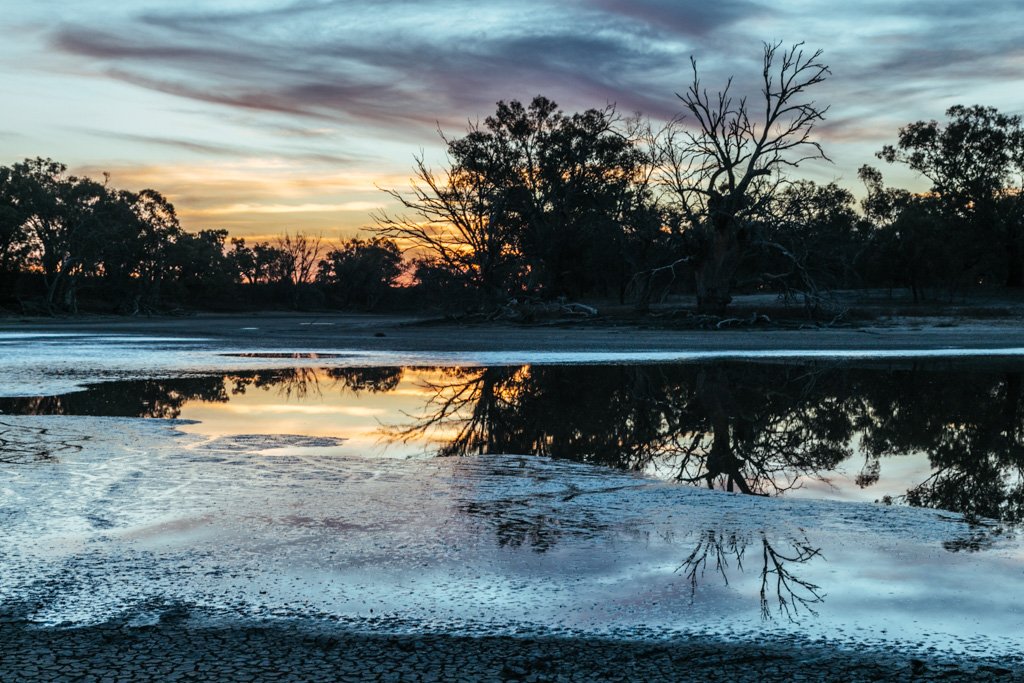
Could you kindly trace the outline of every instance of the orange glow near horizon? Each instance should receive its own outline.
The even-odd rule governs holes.
[[[371,223],[369,213],[379,208],[391,208],[392,202],[378,187],[397,187],[408,183],[408,177],[361,171],[326,171],[273,159],[248,159],[243,161],[188,164],[124,166],[80,166],[73,169],[74,173],[97,178],[108,172],[112,186],[137,191],[146,188],[156,189],[173,203],[183,228],[192,232],[207,229],[226,229],[231,237],[241,237],[248,241],[272,240],[286,231],[322,235],[328,243],[344,240],[362,233]]]

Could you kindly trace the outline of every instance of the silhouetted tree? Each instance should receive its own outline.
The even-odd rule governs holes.
[[[368,241],[353,239],[342,243],[339,248],[329,251],[319,265],[317,281],[326,288],[334,302],[343,307],[355,306],[367,309],[373,309],[394,285],[405,269],[400,249],[393,240],[375,237]]]
[[[103,245],[98,254],[98,277],[102,277],[107,287],[106,297],[119,302],[119,308],[123,313],[133,314],[157,311],[161,303],[161,289],[170,267],[169,258],[174,244],[181,238],[182,232],[173,205],[156,190],[147,189],[137,193],[120,190],[109,192],[106,200],[100,209],[99,224]]]
[[[66,166],[48,159],[36,158],[15,165],[12,169],[17,179],[19,202],[28,218],[26,223],[32,245],[31,262],[41,270],[45,284],[45,302],[48,309],[77,310],[77,291],[82,275],[94,264],[101,245],[96,208],[107,198],[107,188],[91,179],[68,175]]]
[[[866,186],[867,194],[861,204],[865,215],[873,227],[868,240],[864,264],[866,275],[871,280],[883,282],[889,286],[900,285],[908,287],[915,303],[923,299],[925,287],[945,285],[951,288],[957,285],[973,265],[972,250],[963,240],[964,233],[954,229],[935,196],[916,195],[905,190],[885,187],[881,172],[865,165],[859,171],[859,176]]]
[[[241,278],[225,248],[228,232],[221,230],[202,230],[197,233],[183,233],[170,249],[169,260],[175,279],[179,300],[198,302],[214,308],[225,305],[225,299],[233,294],[233,287]]]
[[[823,82],[830,71],[819,59],[822,52],[805,53],[800,43],[780,52],[780,43],[764,45],[761,96],[763,108],[748,104],[747,97],[733,98],[731,78],[718,94],[712,97],[701,83],[695,60],[691,59],[693,79],[687,91],[679,96],[691,127],[673,126],[662,136],[660,158],[664,166],[662,178],[675,207],[694,234],[693,266],[696,276],[698,310],[720,315],[730,303],[734,277],[750,241],[750,222],[777,193],[785,169],[813,159],[827,159],[819,143],[810,137],[816,123],[824,118],[827,108],[805,99],[806,91]]]
[[[322,236],[311,236],[298,231],[294,236],[286,231],[277,241],[277,248],[283,256],[282,263],[286,279],[297,285],[311,283],[315,278],[322,251]]]
[[[378,236],[396,241],[412,252],[422,254],[421,258],[433,268],[444,271],[453,280],[481,293],[485,303],[494,303],[508,291],[519,268],[519,261],[509,234],[508,209],[502,186],[493,180],[502,175],[498,158],[478,158],[470,165],[453,158],[451,141],[441,135],[450,152],[447,167],[439,173],[429,167],[422,156],[415,158],[415,178],[408,191],[384,190],[409,213],[403,215],[379,214],[375,216]]]
[[[484,301],[492,304],[504,297],[520,294],[550,298],[597,292],[623,294],[631,274],[623,255],[631,239],[645,239],[660,227],[658,215],[651,209],[647,183],[650,176],[650,160],[643,148],[640,122],[621,118],[611,106],[570,115],[562,113],[554,102],[538,95],[527,107],[517,101],[499,102],[495,114],[486,118],[482,125],[472,125],[465,136],[451,140],[442,134],[450,160],[440,176],[418,159],[412,192],[386,191],[411,214],[404,217],[377,215],[377,232],[423,255],[425,271],[448,270],[448,277],[482,293]]]
[[[981,245],[981,255],[988,261],[994,261],[1007,286],[1024,287],[1024,130],[1020,116],[1003,114],[991,107],[956,105],[946,111],[949,121],[943,127],[936,121],[919,121],[900,128],[898,144],[885,146],[877,156],[890,163],[903,163],[928,178],[947,215],[960,221],[977,245]]]
[[[21,194],[20,179],[14,170],[8,167],[0,167],[0,300],[7,297],[3,295],[12,292],[30,250],[29,234],[27,228],[28,212]]]
[[[853,194],[834,183],[821,185],[805,180],[784,185],[768,205],[765,217],[752,225],[751,245],[753,256],[745,267],[752,282],[763,283],[787,297],[801,296],[806,307],[815,311],[821,303],[826,289],[857,284],[857,266],[866,241],[866,224],[857,214]]]
[[[500,157],[502,175],[493,179],[502,185],[512,229],[509,236],[525,267],[525,291],[542,297],[577,296],[594,293],[622,295],[631,274],[623,257],[631,238],[639,233],[644,237],[660,227],[659,216],[651,210],[647,185],[651,170],[649,155],[643,147],[643,124],[637,119],[623,119],[612,106],[568,115],[560,111],[555,103],[538,95],[527,107],[517,101],[499,102],[495,114],[485,119],[485,126],[452,143],[455,157],[470,165],[478,158]]]

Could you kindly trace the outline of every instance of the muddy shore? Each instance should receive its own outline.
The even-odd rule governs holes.
[[[38,629],[12,619],[0,620],[0,679],[27,683],[61,681],[521,681],[924,681],[951,680],[996,681],[1019,680],[1024,673],[1022,657],[1013,661],[964,658],[957,661],[928,656],[912,656],[866,648],[861,650],[840,649],[825,641],[766,639],[752,644],[704,638],[652,641],[633,641],[534,636],[512,637],[374,633],[304,620],[205,624],[174,617],[141,627],[118,623],[67,629]]]
[[[161,609],[159,619],[140,622],[122,616],[103,623],[60,627],[27,620],[8,604],[0,606],[0,681],[328,680],[701,680],[757,681],[792,680],[1024,680],[1024,656],[1000,654],[979,648],[957,653],[928,646],[898,652],[870,638],[831,642],[810,631],[803,636],[721,637],[711,634],[645,639],[636,633],[628,638],[601,639],[590,634],[471,635],[443,632],[398,633],[375,627],[371,621],[341,623],[308,617],[248,619],[235,615],[211,618],[185,608]],[[4,384],[12,386],[21,373],[34,382],[75,384],[127,374],[174,374],[205,352],[218,362],[266,363],[265,359],[230,359],[216,355],[225,348],[286,352],[314,349],[339,349],[375,352],[634,352],[806,350],[863,351],[958,349],[1008,349],[1024,347],[1024,325],[1013,321],[920,321],[843,328],[691,330],[643,329],[633,326],[540,326],[455,324],[396,316],[265,314],[132,319],[99,317],[0,320],[0,332],[27,335],[93,335],[190,338],[209,340],[188,348],[148,351],[139,369],[116,340],[95,358],[110,358],[111,370],[102,372],[69,356],[66,368],[48,365],[63,349],[29,363],[8,357]],[[123,445],[125,430],[144,428],[127,421],[116,429],[90,431],[91,446],[107,457]],[[97,481],[95,498],[115,512],[121,509],[112,493],[126,482],[145,481],[148,475]],[[79,583],[90,569],[75,556],[66,576]],[[97,576],[105,586],[111,566],[128,570],[136,565],[102,560]],[[113,533],[104,526],[85,535],[94,547]],[[136,453],[123,461],[150,474]],[[151,451],[155,440],[147,429],[138,442]],[[169,566],[193,566],[184,562],[153,565],[161,577]],[[82,459],[83,474],[97,479],[90,460]],[[0,562],[11,563],[18,553],[6,553],[0,544]],[[69,422],[46,422],[48,433]],[[185,476],[169,476],[168,481],[185,481]]]
[[[237,343],[261,349],[322,348],[352,348],[369,351],[600,351],[809,350],[869,350],[967,348],[981,349],[1015,347],[1024,343],[1024,319],[1005,318],[993,320],[910,319],[888,321],[859,326],[786,329],[767,327],[704,330],[651,328],[633,324],[527,325],[492,323],[469,324],[398,315],[330,315],[271,313],[248,315],[200,315],[184,317],[129,318],[110,316],[86,316],[71,318],[0,318],[0,333],[63,333],[201,337],[224,343]]]

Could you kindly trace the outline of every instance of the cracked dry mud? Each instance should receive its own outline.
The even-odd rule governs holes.
[[[708,639],[656,642],[629,642],[581,637],[574,638],[375,634],[297,624],[240,623],[229,627],[192,626],[172,620],[151,626],[134,628],[113,624],[66,630],[29,628],[8,622],[0,624],[0,673],[5,681],[124,681],[444,681],[947,681],[951,680],[1002,681],[1020,680],[1022,662],[950,661],[838,649],[827,644],[784,642],[732,643]]]

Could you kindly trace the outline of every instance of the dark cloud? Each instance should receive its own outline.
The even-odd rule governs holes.
[[[605,33],[600,35],[552,30],[542,35],[526,34],[500,35],[492,38],[466,37],[458,40],[413,38],[397,42],[367,42],[345,37],[336,41],[289,43],[258,41],[228,33],[220,37],[214,49],[203,36],[210,22],[202,22],[202,32],[193,29],[195,21],[163,19],[155,31],[151,20],[144,35],[135,30],[118,35],[89,28],[65,27],[56,33],[52,45],[61,52],[94,59],[113,78],[168,94],[228,107],[345,122],[353,120],[378,126],[424,125],[459,120],[488,109],[497,99],[515,97],[526,98],[539,93],[568,97],[574,106],[586,99],[591,107],[618,100],[630,109],[651,109],[652,97],[630,90],[627,84],[642,81],[635,76],[659,68],[668,58],[656,48],[635,43],[628,34]]]
[[[740,20],[755,18],[767,13],[767,9],[758,3],[745,0],[720,0],[716,2],[685,0],[588,0],[588,5],[614,16],[641,21],[657,31],[667,31],[689,37],[702,37],[729,26]]]
[[[110,32],[101,31],[89,28],[69,27],[57,31],[53,36],[52,45],[58,50],[84,57],[90,57],[102,60],[190,61],[239,63],[245,56],[228,52],[223,50],[184,44],[155,43],[144,40],[131,40]]]
[[[622,109],[667,118],[679,111],[673,93],[686,87],[689,54],[697,55],[708,87],[715,89],[730,73],[738,73],[737,89],[755,88],[760,41],[773,35],[753,35],[760,25],[801,34],[812,48],[822,44],[836,74],[822,93],[829,95],[836,121],[848,122],[855,115],[889,117],[890,109],[952,95],[988,78],[1016,79],[1023,53],[1014,27],[1024,22],[1024,6],[1004,0],[977,0],[969,11],[952,3],[875,1],[831,6],[826,14],[813,17],[777,1],[770,6],[749,0],[580,0],[559,4],[525,2],[520,18],[473,23],[470,12],[507,9],[502,3],[392,0],[372,4],[347,0],[297,0],[289,4],[253,10],[148,12],[137,15],[130,25],[100,28],[81,21],[55,31],[51,43],[58,52],[86,58],[98,72],[128,83],[199,102],[276,116],[275,127],[291,116],[355,124],[405,137],[419,137],[438,120],[446,127],[488,113],[497,99],[526,98],[543,92],[571,110],[615,101]],[[843,42],[846,32],[859,32],[857,41]],[[842,138],[834,124],[821,130]],[[872,130],[874,124],[861,122],[859,129]]]

